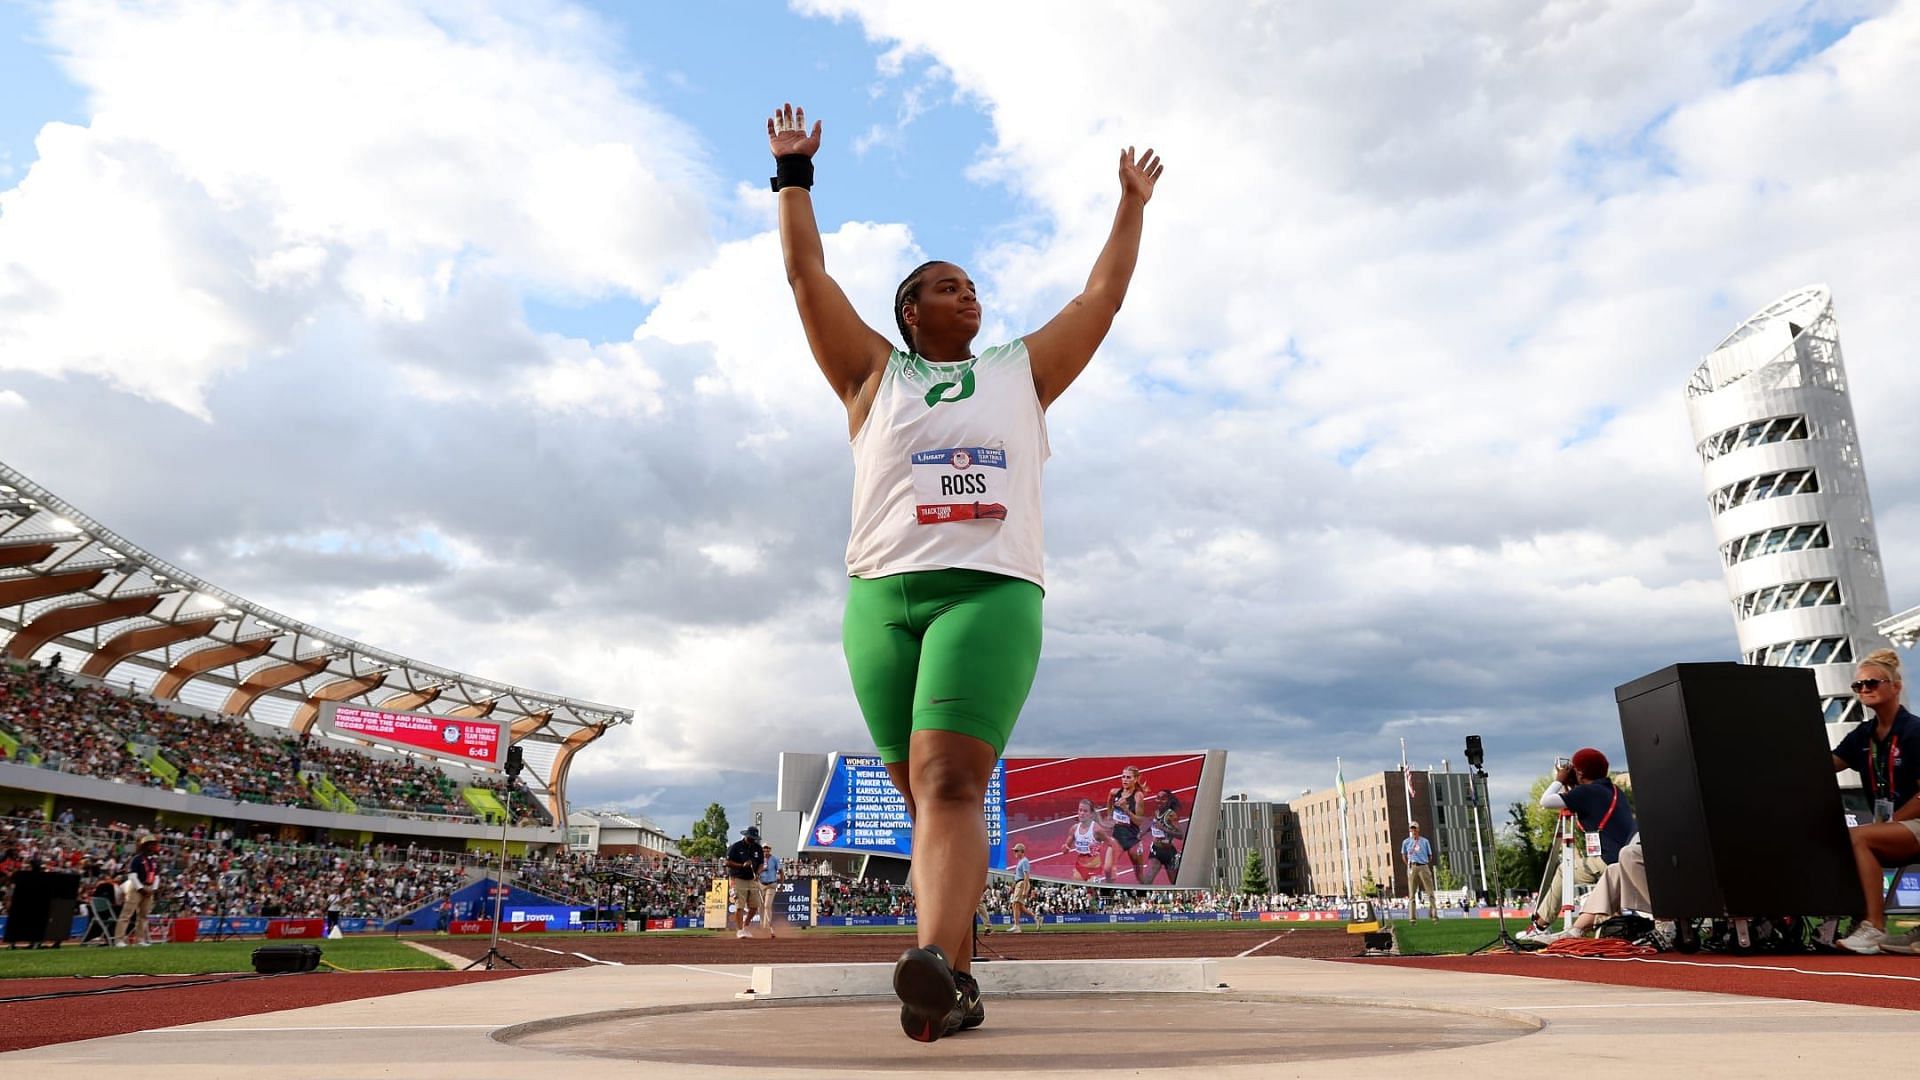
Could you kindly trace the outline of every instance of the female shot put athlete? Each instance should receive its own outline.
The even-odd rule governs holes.
[[[785,267],[812,355],[847,411],[855,473],[844,647],[857,699],[876,745],[914,820],[912,873],[920,945],[903,955],[894,972],[904,1028],[914,1039],[929,1042],[984,1018],[968,967],[968,923],[986,882],[989,859],[983,794],[1034,679],[1041,640],[1042,557],[1041,476],[1048,449],[1044,412],[1088,365],[1122,303],[1136,263],[1145,207],[1163,167],[1152,151],[1119,155],[1120,199],[1112,229],[1082,293],[1039,331],[976,353],[982,310],[973,282],[959,265],[938,261],[918,266],[898,287],[893,308],[903,350],[863,323],[827,270],[809,193],[822,127],[788,104],[767,121]]]

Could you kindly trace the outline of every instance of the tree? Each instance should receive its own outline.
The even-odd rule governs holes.
[[[1550,851],[1558,819],[1559,811],[1538,805],[1539,800],[1555,777],[1550,774],[1536,779],[1530,787],[1528,797],[1524,807],[1527,832],[1532,846],[1541,851]]]
[[[1509,821],[1496,843],[1496,867],[1499,885],[1503,890],[1529,892],[1539,887],[1548,855],[1546,847],[1536,843],[1532,820],[1525,803],[1515,802],[1509,806]]]
[[[1245,895],[1265,895],[1268,891],[1268,880],[1263,860],[1258,852],[1249,852],[1243,872],[1240,890]]]
[[[678,842],[681,854],[686,857],[695,859],[716,858],[723,856],[728,848],[730,834],[727,816],[724,807],[718,803],[711,803],[703,817],[692,825],[691,835],[681,837]]]
[[[1374,876],[1372,869],[1367,868],[1359,884],[1359,894],[1364,897],[1376,897],[1381,891],[1380,885]]]
[[[1450,861],[1440,859],[1434,867],[1436,888],[1441,891],[1451,891],[1461,888],[1463,883],[1460,877],[1455,871]]]

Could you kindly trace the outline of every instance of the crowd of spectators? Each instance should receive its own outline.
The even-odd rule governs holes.
[[[470,786],[489,791],[508,811],[510,821],[517,826],[544,826],[552,823],[551,816],[526,787],[517,779],[510,781],[503,777],[482,779]]]
[[[906,887],[871,879],[835,878],[821,882],[817,895],[819,916],[912,916],[915,911],[912,893]]]
[[[349,917],[392,918],[421,906],[494,866],[491,854],[386,844],[352,848],[278,843],[200,829],[160,832],[164,884],[155,913],[312,916],[330,911]],[[593,853],[555,850],[511,860],[513,884],[571,905],[618,908],[635,918],[701,917],[711,882],[725,874],[721,862],[654,855],[599,856]],[[23,808],[0,820],[0,903],[9,872],[32,863],[84,872],[88,882],[122,873],[133,852],[137,830],[123,823],[47,822]],[[1325,910],[1338,904],[1334,897],[1126,889],[1037,881],[1028,908],[1037,914],[1222,913],[1253,915],[1264,911]],[[795,859],[784,864],[783,878],[802,881],[816,878],[819,916],[913,916],[913,895],[906,886],[842,875],[826,862]],[[985,894],[986,909],[997,915],[1010,912],[1010,883],[996,878]]]
[[[158,786],[163,782],[127,750],[127,739],[116,734],[115,727],[143,721],[151,707],[95,687],[72,686],[49,670],[15,671],[0,663],[0,730],[17,745],[8,756],[5,740],[0,740],[0,755],[74,774]]]
[[[360,809],[399,813],[421,813],[467,818],[475,816],[460,796],[458,785],[441,769],[400,757],[377,757],[341,747],[327,746],[311,739],[299,744],[285,739],[286,748],[304,770],[324,772],[331,784]]]
[[[159,841],[160,874],[154,914],[319,917],[331,912],[344,917],[393,918],[465,883],[470,855],[381,845],[357,848],[265,842],[198,827],[191,830],[164,830],[153,834]],[[14,872],[34,868],[79,872],[88,891],[100,880],[121,881],[142,831],[119,821],[95,826],[46,821],[33,810],[19,807],[13,816],[0,818],[0,906],[7,900]]]
[[[261,736],[240,722],[187,709],[172,709],[130,689],[124,692],[69,678],[52,665],[17,669],[0,664],[0,759],[143,786],[179,787],[213,797],[269,805],[326,806],[314,788],[318,775],[362,812],[475,820],[454,778],[435,765],[399,755],[379,756],[313,739]],[[524,787],[517,784],[503,796],[517,824],[550,825],[550,817]],[[486,784],[500,795],[500,782]]]

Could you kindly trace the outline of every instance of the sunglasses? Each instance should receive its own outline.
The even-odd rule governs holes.
[[[1890,680],[1870,678],[1851,682],[1850,689],[1856,693],[1873,690],[1884,684],[1889,684]]]

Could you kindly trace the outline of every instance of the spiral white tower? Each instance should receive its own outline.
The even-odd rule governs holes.
[[[1874,626],[1891,614],[1829,289],[1818,284],[1791,292],[1750,317],[1710,352],[1688,380],[1686,399],[1743,659],[1746,663],[1812,667],[1830,734],[1861,719],[1860,707],[1848,689],[1857,659],[1889,642]]]

